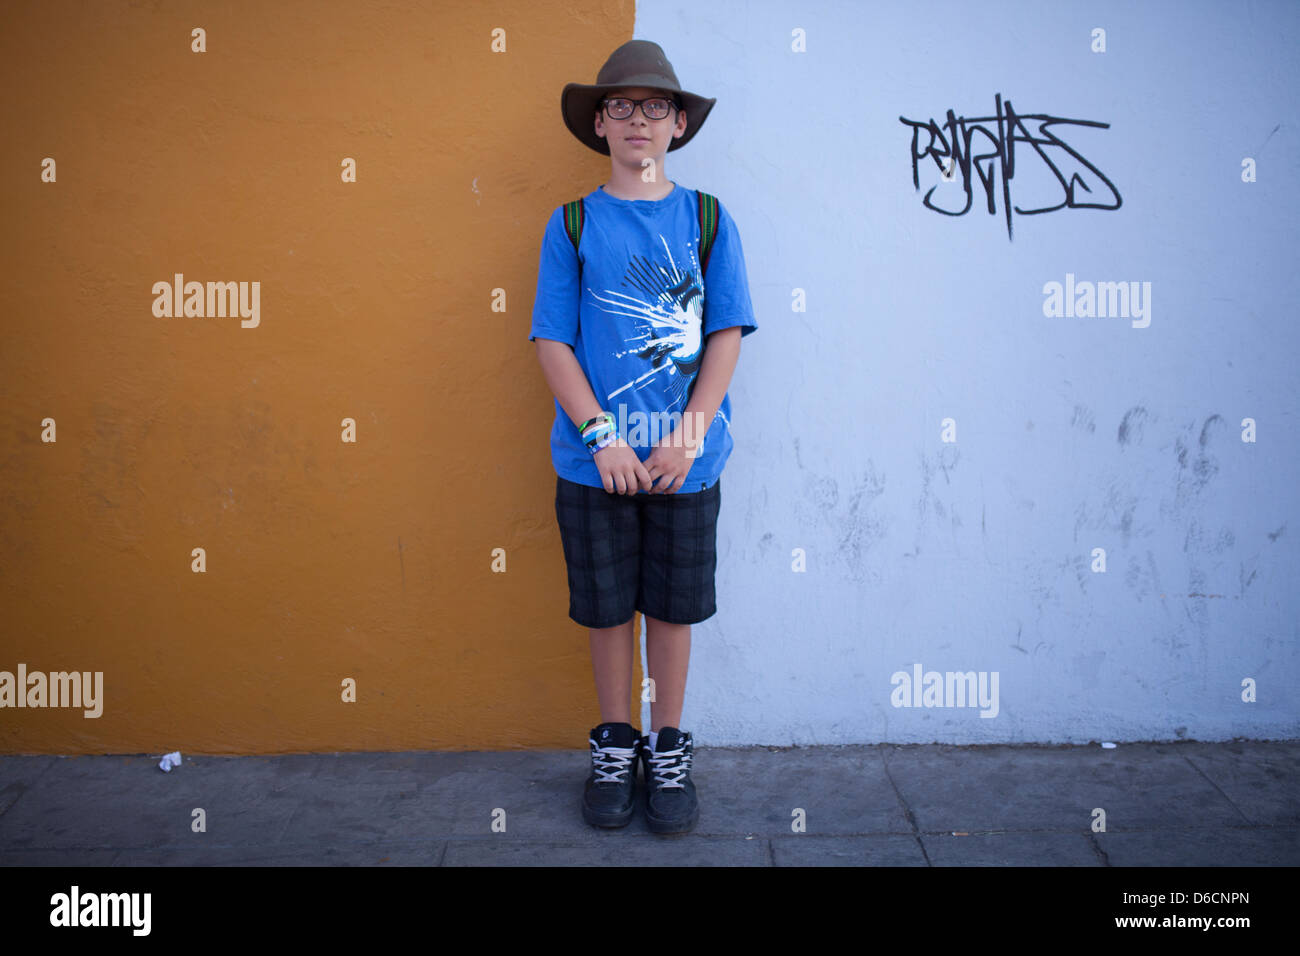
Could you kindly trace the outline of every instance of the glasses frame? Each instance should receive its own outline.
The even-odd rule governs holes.
[[[608,119],[622,122],[631,118],[639,107],[643,114],[647,120],[654,122],[669,118],[669,114],[656,118],[649,117],[645,112],[644,103],[655,100],[665,100],[673,110],[680,112],[680,108],[671,96],[658,95],[637,100],[629,97],[608,97],[601,100],[601,111]],[[632,103],[632,109],[626,117],[616,118],[609,113],[609,103],[613,100],[621,100]]]

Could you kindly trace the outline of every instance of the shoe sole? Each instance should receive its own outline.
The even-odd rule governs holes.
[[[686,822],[662,819],[654,817],[647,811],[646,816],[647,827],[652,832],[659,834],[666,834],[685,833],[694,828],[698,821],[699,813],[698,806]]]
[[[605,828],[619,828],[627,826],[634,815],[635,805],[623,812],[613,813],[602,813],[591,808],[584,802],[582,808],[584,821],[590,825]]]

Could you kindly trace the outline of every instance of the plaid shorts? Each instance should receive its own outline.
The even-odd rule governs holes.
[[[715,614],[716,527],[720,506],[720,477],[710,489],[691,493],[622,495],[557,477],[555,508],[565,555],[570,593],[569,618],[588,628],[616,627],[631,620],[635,611],[671,624],[696,624]]]

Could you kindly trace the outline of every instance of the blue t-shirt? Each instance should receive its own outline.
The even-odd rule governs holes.
[[[699,260],[698,194],[675,183],[671,192],[660,200],[629,200],[613,197],[600,186],[584,197],[584,223],[577,257],[564,227],[563,206],[555,209],[545,228],[529,342],[540,337],[570,344],[600,406],[614,416],[619,433],[644,463],[657,442],[679,429],[701,364],[708,334],[741,325],[743,337],[756,330],[741,241],[733,220],[719,201],[718,227],[708,264],[707,289]],[[727,393],[708,428],[679,493],[699,492],[712,486],[720,476],[733,447],[730,398]],[[604,488],[597,467],[576,426],[555,399],[556,415],[550,437],[552,460],[557,475],[580,484]],[[578,259],[582,261],[580,289]]]

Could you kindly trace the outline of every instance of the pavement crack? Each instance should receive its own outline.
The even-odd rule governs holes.
[[[0,818],[8,813],[21,799],[26,792],[40,782],[50,771],[53,766],[58,762],[57,757],[51,757],[31,781],[31,786],[16,780],[0,790]],[[13,791],[14,795],[12,800],[5,799],[5,795]]]
[[[1242,818],[1248,825],[1252,826],[1256,825],[1206,773],[1198,766],[1184,753],[1183,758],[1201,777],[1215,789]]]
[[[1112,865],[1109,860],[1108,855],[1101,846],[1094,833],[1090,830],[1087,834],[1088,839],[1093,850],[1103,866],[1109,867]]]
[[[913,813],[892,775],[885,752],[881,750],[881,760],[886,778],[894,792],[911,830],[911,834],[916,842],[925,861],[927,867],[933,866],[923,841]]]
[[[4,816],[21,798],[28,788],[24,783],[15,780],[0,790],[0,817]]]

